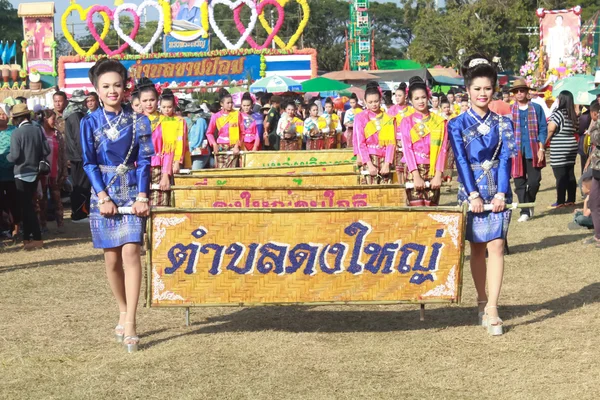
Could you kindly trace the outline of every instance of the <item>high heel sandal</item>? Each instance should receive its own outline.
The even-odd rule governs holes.
[[[116,343],[122,343],[124,339],[124,326],[119,324],[115,327],[114,337],[115,336]],[[126,312],[120,312],[120,315],[122,315],[126,314]]]
[[[125,336],[124,339],[123,343],[126,350],[129,353],[137,352],[140,339],[137,335],[132,335],[134,336]],[[125,325],[129,324],[133,325],[135,323],[131,322],[125,322]],[[132,343],[127,343],[129,341]]]
[[[486,322],[487,326],[488,334],[494,336],[498,336],[503,335],[503,321],[498,317],[490,317],[487,313],[488,308],[498,308],[495,306],[487,306],[485,309],[485,314],[484,318]]]
[[[485,314],[485,311],[479,311],[479,305],[482,304],[487,304],[487,300],[485,301],[479,301],[477,302],[478,306],[478,325],[480,326],[487,327],[487,321],[483,318]]]

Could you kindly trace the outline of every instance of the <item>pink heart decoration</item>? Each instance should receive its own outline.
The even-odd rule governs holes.
[[[258,50],[266,49],[271,43],[283,25],[285,16],[283,6],[276,0],[263,0],[256,6],[258,15],[262,15],[265,6],[272,5],[278,10],[278,18],[272,31],[267,38],[263,45],[258,46],[250,34],[245,41],[254,49],[260,49]],[[241,10],[244,4],[243,3],[234,9],[234,19],[236,27],[241,35],[244,35],[246,28],[240,20],[240,16]]]
[[[86,19],[88,28],[93,37],[100,45],[103,50],[108,56],[112,56],[122,54],[129,46],[128,42],[123,43],[117,50],[111,50],[97,32],[93,20],[93,16],[95,13],[104,12],[109,16],[110,20],[114,20],[114,11],[109,8],[110,7],[97,5],[90,9]],[[134,40],[138,32],[140,25],[140,18],[134,9],[127,8],[122,11],[126,11],[132,14],[134,23],[132,31],[128,36],[133,40]]]

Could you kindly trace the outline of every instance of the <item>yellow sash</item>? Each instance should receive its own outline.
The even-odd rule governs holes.
[[[174,152],[176,159],[183,154],[183,126],[184,120],[180,117],[170,117],[162,116],[160,119],[160,123],[162,131],[163,149],[162,147],[163,154]]]
[[[378,133],[379,137],[379,146],[386,146],[391,144],[395,144],[395,129],[394,118],[389,116],[387,113],[383,112],[377,116],[375,120],[372,120],[367,123],[364,130],[365,138],[368,138],[377,133]]]
[[[396,113],[396,123],[398,127],[402,121],[402,119],[411,115],[415,112],[414,108],[410,106],[408,106]]]
[[[430,135],[430,174],[432,177],[436,173],[435,167],[440,153],[445,131],[445,120],[440,116],[431,112],[428,121],[417,123],[412,127],[410,132],[411,138],[411,142],[414,143],[420,140],[425,136]]]
[[[328,126],[327,123],[326,119],[323,117],[318,117],[317,125],[319,130],[323,130],[324,129]]]
[[[232,146],[239,142],[240,137],[239,116],[239,111],[231,111],[229,114],[221,116],[218,120],[219,124],[217,125],[218,129],[222,129],[225,125],[229,124],[229,141]]]

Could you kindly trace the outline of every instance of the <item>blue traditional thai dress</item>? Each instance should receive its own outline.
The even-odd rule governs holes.
[[[512,158],[516,153],[516,149],[512,122],[508,117],[500,116],[490,111],[482,118],[473,111],[469,110],[448,122],[448,129],[449,139],[455,155],[459,179],[459,187],[458,200],[460,204],[468,201],[469,193],[478,192],[485,204],[491,204],[495,194],[499,192],[505,194],[505,201],[508,206],[512,203],[512,192],[510,186],[510,182]],[[498,213],[488,211],[478,214],[468,213],[466,239],[472,242],[479,243],[485,243],[499,238],[506,239],[511,216],[511,209]]]
[[[92,193],[89,217],[94,248],[116,248],[128,243],[142,243],[145,224],[145,219],[132,215],[116,215],[112,217],[104,217],[100,215],[97,193],[105,190],[117,207],[131,207],[140,191],[149,194],[151,156],[154,155],[150,120],[142,114],[136,114],[129,109],[125,109],[118,115],[99,108],[83,118],[81,122],[81,140],[83,155],[84,168],[92,184]]]

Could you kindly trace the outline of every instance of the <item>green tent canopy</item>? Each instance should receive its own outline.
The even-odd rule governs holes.
[[[350,88],[351,85],[335,80],[327,78],[321,77],[318,77],[302,82],[302,92],[328,92],[339,91],[344,90]]]
[[[414,70],[424,68],[421,64],[411,60],[377,60],[376,63],[379,70]]]

